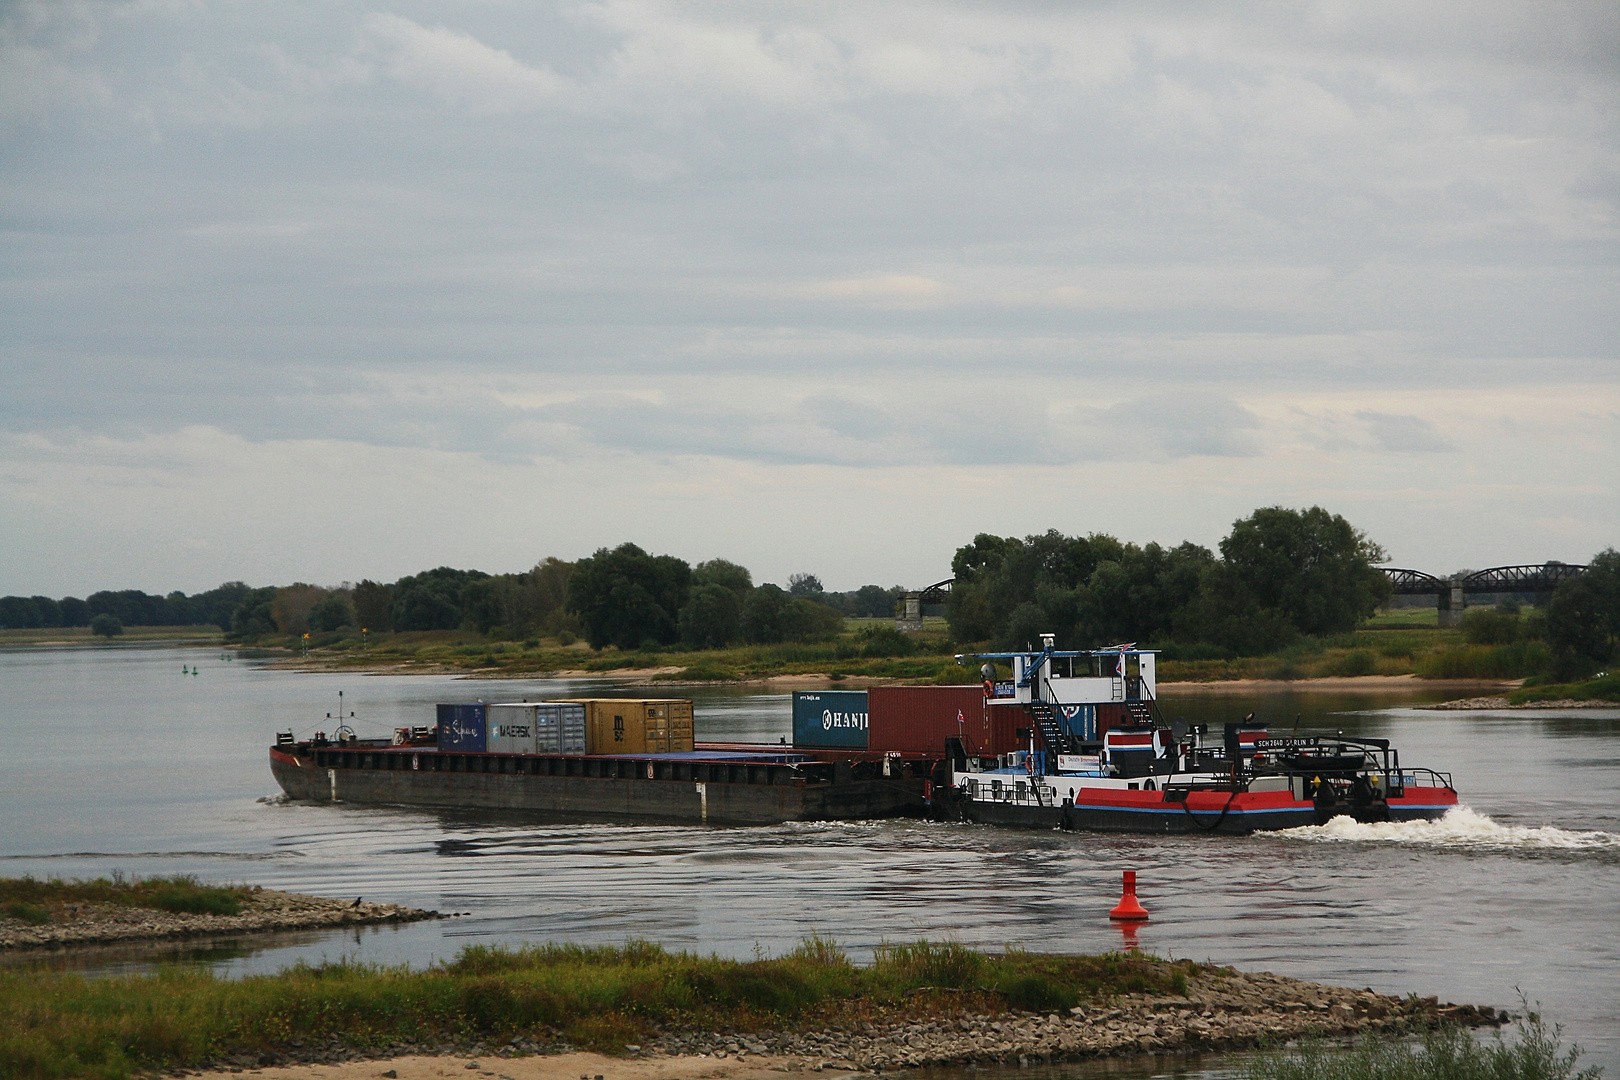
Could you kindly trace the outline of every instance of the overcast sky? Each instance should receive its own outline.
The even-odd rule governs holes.
[[[1404,565],[1432,572],[1553,558],[1577,562],[1620,540],[1620,92],[1620,4],[1589,3],[927,3],[133,2],[0,5],[0,593],[84,594],[102,588],[197,591],[234,578],[256,584],[391,578],[440,564],[507,572],[631,540],[658,553],[742,561],[763,581],[811,570],[831,588],[937,581],[974,533],[1087,532],[1212,546],[1254,507],[1320,505],[1347,516]]]

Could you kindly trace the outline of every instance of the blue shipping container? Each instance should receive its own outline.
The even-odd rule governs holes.
[[[827,691],[805,692],[794,692],[793,703],[794,746],[802,748],[866,749],[868,742],[868,694],[864,691]]]
[[[437,704],[438,736],[438,749],[447,751],[482,752],[487,750],[485,705],[481,703],[471,704]]]

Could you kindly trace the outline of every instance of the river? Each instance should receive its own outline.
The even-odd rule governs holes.
[[[1449,713],[1412,708],[1436,692],[1272,693],[1250,698],[1162,693],[1165,713],[1215,725],[1252,709],[1276,728],[1392,738],[1406,763],[1451,771],[1467,809],[1436,825],[1326,827],[1244,838],[1089,835],[899,821],[730,828],[640,824],[576,824],[472,814],[285,803],[268,772],[266,750],[277,730],[325,728],[342,692],[362,737],[429,721],[435,701],[600,694],[603,683],[288,673],[212,650],[120,647],[0,650],[0,876],[174,875],[465,912],[454,920],[347,932],[287,934],[256,942],[97,951],[58,961],[104,972],[143,968],[160,956],[244,974],[341,956],[386,963],[429,964],[473,943],[651,939],[672,947],[739,956],[786,951],[811,932],[831,936],[859,958],[883,941],[950,938],[978,947],[1091,952],[1121,947],[1121,931],[1106,919],[1124,869],[1137,869],[1152,920],[1139,931],[1140,946],[1160,955],[1517,1010],[1521,990],[1613,1075],[1620,1072],[1620,710]],[[674,691],[697,698],[698,738],[776,741],[790,732],[789,695],[727,688]]]

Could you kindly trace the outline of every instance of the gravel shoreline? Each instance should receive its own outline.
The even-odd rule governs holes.
[[[1454,700],[1446,702],[1418,705],[1417,709],[1440,711],[1485,710],[1540,710],[1555,709],[1560,710],[1620,707],[1620,703],[1593,699],[1563,699],[1527,702],[1515,704],[1510,702],[1508,698],[1500,696],[1490,696]]]
[[[447,917],[440,913],[391,904],[345,901],[253,887],[243,898],[241,913],[234,916],[178,913],[104,903],[69,902],[50,904],[51,922],[36,926],[17,918],[0,917],[0,950],[58,949],[72,946],[348,926],[411,922]]]
[[[1049,1063],[1093,1058],[1240,1050],[1303,1037],[1341,1038],[1382,1031],[1405,1031],[1452,1023],[1473,1027],[1503,1024],[1511,1017],[1494,1009],[1321,985],[1265,973],[1246,974],[1228,970],[1190,978],[1186,996],[1127,995],[1093,1007],[1077,1007],[1064,1014],[1016,1012],[993,1014],[944,1008],[910,1010],[908,1015],[874,1022],[854,1022],[818,1031],[659,1031],[625,1052],[633,1059],[701,1058],[755,1063],[775,1071],[838,1071],[866,1073],[934,1066]],[[463,1069],[484,1071],[483,1058],[515,1058],[576,1052],[557,1031],[503,1042],[399,1043],[371,1051],[348,1047],[338,1037],[316,1045],[293,1043],[281,1051],[225,1057],[196,1069],[172,1070],[174,1076],[306,1065],[326,1065],[422,1056],[469,1059]]]

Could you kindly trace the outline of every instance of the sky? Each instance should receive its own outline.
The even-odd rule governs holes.
[[[83,595],[102,588],[199,591],[219,584],[388,580],[440,564],[504,573],[630,541],[657,553],[743,562],[760,582],[812,571],[830,588],[936,582],[975,533],[1106,532],[1127,540],[1215,544],[1258,506],[1326,506],[1366,532],[1398,565],[1433,572],[1553,559],[1579,562],[1620,540],[1620,5],[1602,2],[1038,3],[285,2],[12,0],[0,21],[0,593]]]

